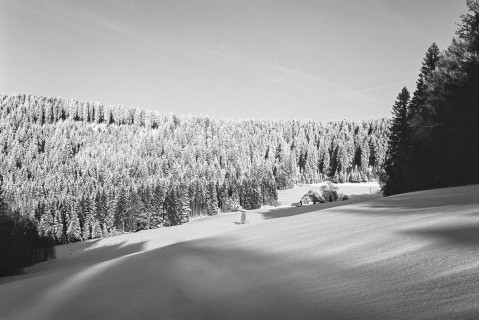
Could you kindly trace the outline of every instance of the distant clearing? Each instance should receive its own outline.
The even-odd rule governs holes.
[[[382,196],[380,192],[380,188],[377,182],[370,182],[368,183],[348,183],[336,184],[339,188],[338,192],[351,196],[351,200],[365,199],[373,197],[376,198]],[[316,184],[303,184],[292,189],[278,191],[278,198],[279,206],[289,206],[293,203],[299,201],[303,195],[304,195],[310,190],[314,190],[321,194],[320,188],[325,183],[320,183]]]
[[[58,259],[32,266],[28,275],[0,279],[0,319],[215,319],[418,319],[479,318],[479,186],[472,186],[434,190],[366,200],[370,188],[364,186],[352,199],[342,203],[313,205],[300,207],[265,208],[247,213],[248,224],[238,225],[234,223],[240,220],[240,212],[197,219],[186,225],[147,231],[94,241],[58,246]],[[296,201],[312,187],[303,187],[279,192],[281,204]],[[342,186],[340,191],[346,194],[348,186]]]

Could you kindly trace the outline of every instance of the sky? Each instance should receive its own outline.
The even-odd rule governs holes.
[[[315,120],[364,119],[390,116],[392,106],[400,90],[406,85],[412,93],[426,49],[434,42],[444,50],[452,40],[461,14],[466,12],[465,0],[274,0],[82,0],[0,0],[0,92],[7,93],[19,92],[81,100],[136,106],[167,113],[200,115],[233,119],[306,119]]]

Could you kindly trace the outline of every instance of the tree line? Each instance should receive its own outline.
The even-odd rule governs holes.
[[[387,144],[388,120],[314,122],[316,121],[230,120],[193,116],[178,116],[118,105],[114,106],[27,94],[2,94],[0,98],[0,171],[4,199],[14,211],[34,222],[40,235],[54,239],[56,244],[107,236],[120,232],[128,232],[187,222],[191,217],[203,214],[213,215],[220,211],[229,212],[240,208],[253,209],[265,204],[274,205],[277,199],[277,189],[291,188],[298,183],[313,183],[329,180],[336,182],[353,182],[370,181],[376,178],[383,164]]]
[[[23,216],[17,211],[13,211],[3,199],[3,193],[0,187],[0,276],[5,276],[19,274],[23,272],[22,268],[38,262],[45,261],[55,257],[54,239],[47,237],[38,234],[35,221]]]
[[[479,183],[479,0],[467,0],[468,13],[462,15],[456,34],[448,48],[441,52],[435,43],[427,50],[412,97],[406,87],[400,92],[393,107],[393,116],[390,123],[390,132],[383,178],[385,184],[383,190],[385,195],[390,195],[419,190]]]

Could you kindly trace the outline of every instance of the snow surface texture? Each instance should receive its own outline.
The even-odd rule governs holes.
[[[0,319],[298,319],[420,319],[479,318],[479,186],[470,186],[412,193],[366,201],[357,196],[343,206],[331,207],[338,204],[319,204],[300,207],[269,208],[246,212],[249,224],[238,225],[241,213],[226,214],[198,219],[183,226],[147,231],[100,240],[57,247],[58,259],[34,265],[26,275],[0,279]],[[305,193],[299,188],[299,196]]]

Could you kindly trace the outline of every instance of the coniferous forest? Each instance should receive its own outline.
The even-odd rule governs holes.
[[[431,45],[424,57],[415,90],[412,95],[405,87],[399,94],[393,108],[393,115],[390,125],[390,134],[385,164],[384,185],[383,190],[385,195],[390,195],[418,190],[479,183],[479,0],[467,0],[468,13],[462,15],[455,37],[449,47],[444,51],[440,51],[436,44]]]
[[[136,108],[75,101],[25,94],[0,95],[0,173],[2,184],[2,197],[11,210],[36,225],[40,236],[53,239],[57,243],[65,243],[187,222],[192,217],[203,214],[212,215],[241,208],[252,209],[265,205],[275,205],[277,190],[290,188],[299,183],[311,183],[329,180],[336,182],[360,182],[375,179],[382,166],[387,145],[388,120],[316,122],[312,121],[218,120],[202,117],[155,113]]]

